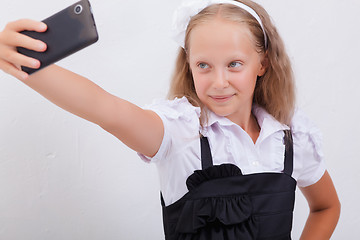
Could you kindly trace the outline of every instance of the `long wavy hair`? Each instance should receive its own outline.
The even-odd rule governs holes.
[[[197,26],[219,17],[225,20],[236,22],[242,24],[246,24],[253,36],[254,44],[256,51],[260,54],[264,54],[267,58],[267,69],[265,74],[258,78],[254,91],[253,102],[262,107],[276,119],[280,122],[289,125],[291,121],[295,105],[295,86],[293,73],[291,63],[286,51],[284,44],[276,28],[272,22],[270,17],[262,6],[249,0],[238,0],[255,10],[261,19],[267,36],[267,45],[265,47],[264,34],[260,25],[248,12],[236,6],[229,4],[217,4],[209,6],[193,17],[190,21],[187,28],[185,40],[185,48],[180,48],[168,95],[169,100],[178,97],[187,97],[190,103],[196,106],[204,108],[196,93],[192,73],[188,61],[187,50],[189,46],[189,37],[193,29]]]

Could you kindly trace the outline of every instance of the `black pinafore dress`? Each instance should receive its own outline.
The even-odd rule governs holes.
[[[281,173],[262,173],[243,175],[240,169],[232,164],[213,165],[211,153],[207,138],[201,137],[201,152],[202,170],[197,170],[187,179],[186,183],[189,191],[181,199],[166,207],[161,195],[165,238],[167,240],[262,240],[291,240],[291,234],[296,184],[296,180],[291,177],[293,169],[293,143],[290,131],[285,131],[284,144],[285,144],[284,169]]]

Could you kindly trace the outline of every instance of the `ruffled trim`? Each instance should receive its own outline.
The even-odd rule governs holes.
[[[152,110],[161,115],[165,116],[169,119],[177,119],[182,118],[186,120],[186,121],[190,121],[194,118],[194,114],[196,114],[198,119],[200,117],[200,113],[201,111],[199,107],[196,107],[191,104],[186,97],[181,97],[183,98],[175,98],[174,100],[158,99],[154,100],[152,104],[146,105],[145,104],[144,109],[148,109]]]
[[[294,114],[291,124],[291,128],[293,133],[294,139],[294,144],[303,145],[307,145],[301,143],[301,139],[305,139],[304,138],[299,136],[304,134],[308,136],[314,147],[315,153],[318,157],[319,158],[323,158],[324,155],[322,149],[324,148],[322,147],[323,139],[322,134],[318,127],[304,114],[301,110],[297,109]]]
[[[235,165],[231,164],[220,164],[222,165],[218,165],[210,167],[204,170],[195,170],[193,174],[189,176],[186,182],[187,187],[189,191],[190,191],[194,189],[202,183],[207,181],[210,180],[222,178],[242,175],[240,168]]]
[[[180,215],[178,223],[176,227],[176,232],[181,233],[195,233],[209,224],[219,222],[226,226],[236,225],[242,223],[251,219],[252,208],[251,199],[246,195],[234,197],[225,198],[227,197],[211,198],[200,199],[192,200],[188,200],[185,204],[183,209]],[[250,229],[256,229],[256,226],[254,226]]]

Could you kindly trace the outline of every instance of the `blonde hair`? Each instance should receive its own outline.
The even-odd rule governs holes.
[[[219,4],[212,5],[204,9],[190,20],[187,28],[185,40],[185,49],[181,48],[179,51],[174,72],[170,86],[168,97],[170,99],[184,96],[188,98],[189,102],[195,106],[204,108],[196,93],[192,75],[186,51],[188,48],[189,37],[192,30],[200,24],[218,17],[231,21],[246,24],[253,36],[254,44],[256,49],[259,54],[265,54],[267,63],[267,69],[265,74],[258,78],[254,92],[253,103],[262,107],[276,119],[280,122],[289,125],[293,114],[295,103],[295,87],[293,73],[289,57],[286,52],[284,44],[269,16],[265,10],[260,5],[249,0],[241,0],[241,2],[254,9],[261,19],[268,39],[267,48],[266,48],[262,29],[258,22],[246,11],[238,7],[228,4],[227,5]]]

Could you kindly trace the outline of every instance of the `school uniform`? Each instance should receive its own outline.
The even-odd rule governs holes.
[[[280,123],[259,106],[253,106],[252,111],[256,118],[261,129],[260,134],[255,144],[246,132],[239,126],[227,119],[210,112],[207,123],[201,128],[199,120],[200,108],[192,106],[185,97],[173,100],[160,100],[144,108],[152,110],[158,114],[164,123],[164,136],[159,151],[152,159],[139,154],[143,160],[155,163],[159,173],[163,211],[165,238],[170,239],[290,239],[295,192],[296,185],[304,187],[314,184],[322,177],[326,170],[321,149],[321,135],[317,128],[299,111],[295,112],[291,125],[291,134],[284,134],[290,131],[290,127]]]

